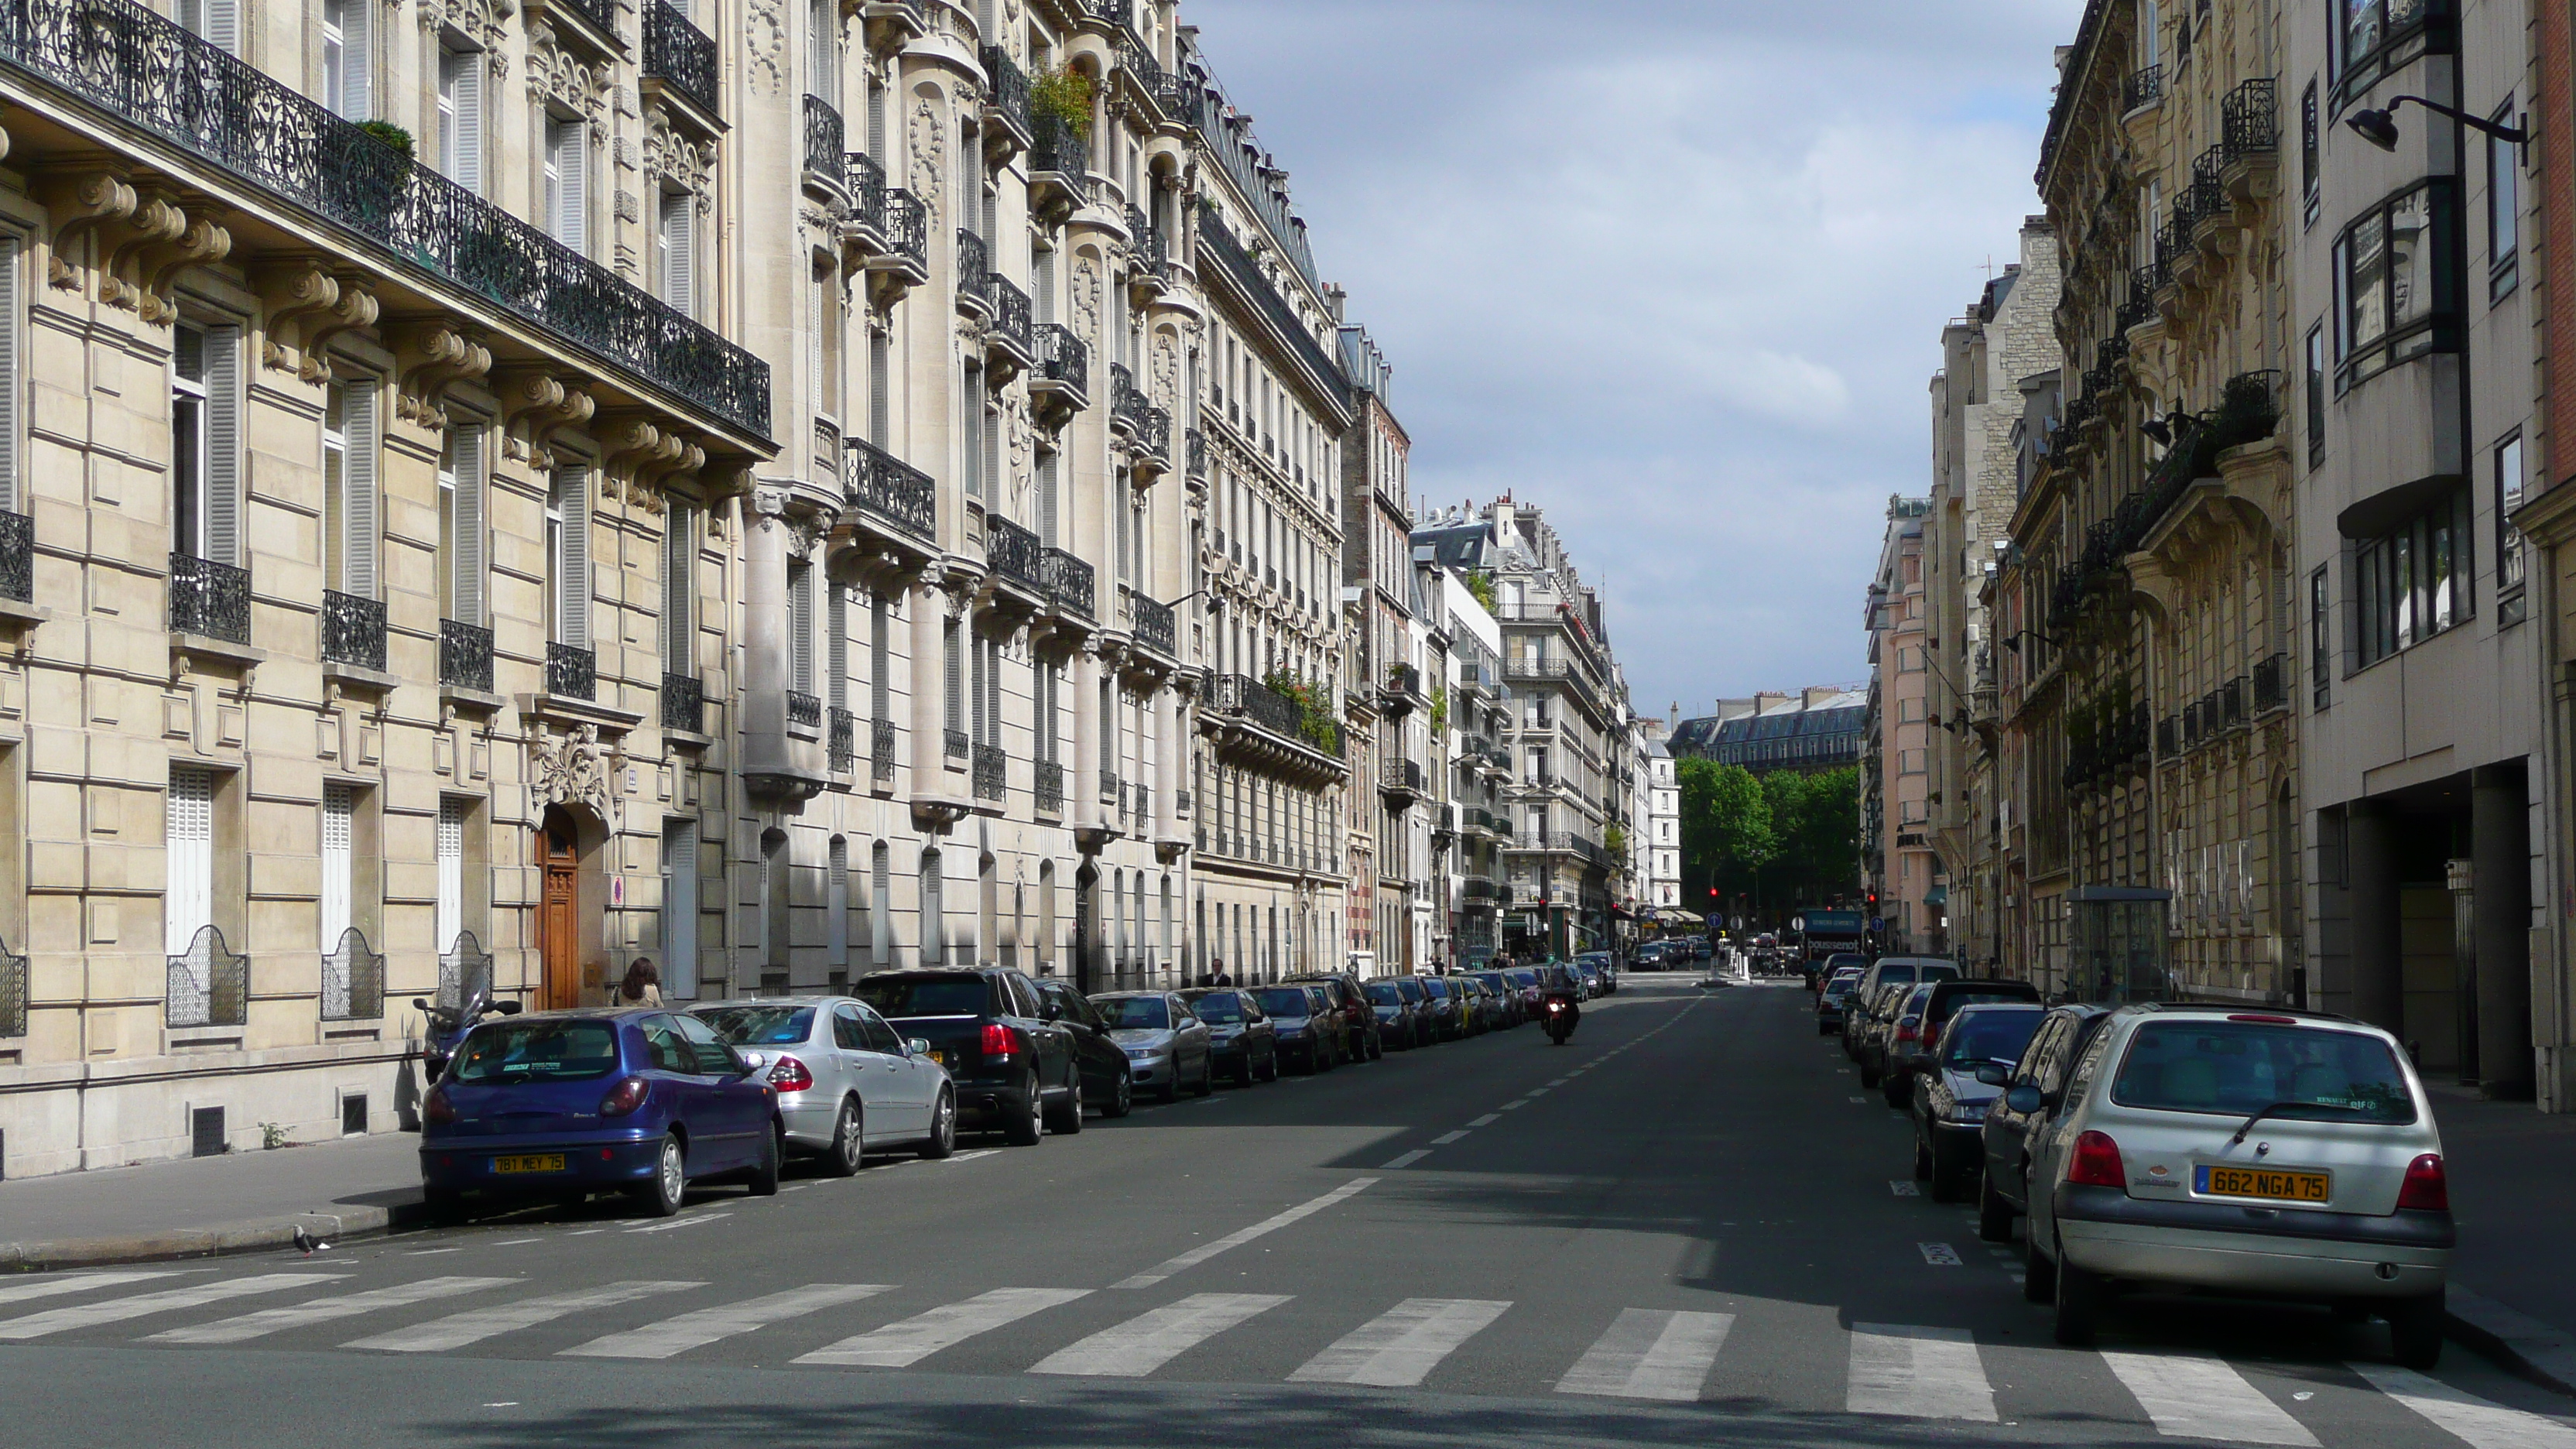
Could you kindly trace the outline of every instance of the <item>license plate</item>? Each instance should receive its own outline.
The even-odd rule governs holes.
[[[566,1166],[566,1157],[560,1153],[539,1155],[499,1156],[493,1160],[493,1171],[499,1174],[546,1173],[563,1172]]]
[[[2196,1191],[2203,1196],[2219,1196],[2324,1205],[2330,1198],[2330,1175],[2322,1172],[2280,1170],[2204,1165],[2197,1167]]]
[[[945,1056],[943,1051],[933,1050],[927,1053],[928,1060],[934,1064],[945,1065]]]

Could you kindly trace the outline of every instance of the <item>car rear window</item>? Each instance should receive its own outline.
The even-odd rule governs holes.
[[[2267,1111],[2273,1117],[2403,1124],[2415,1121],[2415,1105],[2404,1069],[2383,1040],[2362,1033],[2328,1028],[2247,1021],[2150,1021],[2133,1038],[2113,1084],[2113,1099],[2123,1106],[2241,1116]]]
[[[1966,1068],[1989,1062],[2007,1065],[2016,1064],[2047,1013],[2036,1008],[2025,1011],[1997,1011],[1979,1012],[1958,1017],[1946,1035],[1942,1061],[1945,1066]]]
[[[760,1006],[734,1006],[703,1010],[693,1013],[710,1027],[720,1039],[734,1046],[752,1046],[802,1044],[810,1037],[815,1009],[810,1007]]]
[[[947,1016],[979,1016],[986,1013],[989,997],[985,980],[979,976],[956,977],[898,978],[877,977],[862,980],[853,986],[853,993],[887,1018]]]
[[[1539,982],[1534,970],[1522,968],[1514,970],[1508,973],[1509,978],[1523,988],[1535,987]]]
[[[1264,1010],[1274,1015],[1297,1017],[1306,1017],[1313,1013],[1313,1004],[1304,991],[1290,988],[1264,988],[1253,993]]]
[[[581,1080],[605,1076],[617,1067],[619,1058],[614,1024],[596,1020],[538,1020],[479,1026],[466,1040],[452,1070],[459,1082],[502,1085],[528,1082]]]
[[[1213,1024],[1235,1024],[1244,1021],[1244,1015],[1238,999],[1230,993],[1218,993],[1192,999],[1192,1008],[1203,1021]]]
[[[1990,990],[1979,989],[1956,992],[1942,997],[1937,1004],[1944,1016],[1972,1005],[1989,1004],[2030,1003],[2037,999],[2034,991],[1999,988]]]
[[[1880,967],[1879,984],[1884,985],[1900,983],[1913,983],[1916,979],[1915,966],[1911,963],[1900,963],[1896,964],[1884,964]]]
[[[1367,997],[1375,1004],[1391,1006],[1401,1006],[1404,1001],[1403,993],[1393,982],[1370,982],[1366,988]]]
[[[1159,997],[1147,998],[1126,998],[1094,999],[1093,1004],[1105,1019],[1107,1027],[1114,1030],[1167,1029],[1171,1023],[1166,1002]]]

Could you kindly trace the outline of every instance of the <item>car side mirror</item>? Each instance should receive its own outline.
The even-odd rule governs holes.
[[[1977,1066],[1974,1072],[1975,1080],[1984,1085],[2002,1087],[2008,1084],[2008,1074],[2003,1066],[1992,1063]]]
[[[507,1016],[519,1014],[523,1009],[523,1003],[516,1000],[493,1002],[491,1008],[496,1014]]]
[[[915,1057],[927,1057],[931,1050],[930,1044],[927,1039],[913,1038],[904,1043],[909,1054]]]
[[[744,1064],[746,1075],[760,1070],[768,1064],[765,1054],[755,1051],[738,1051],[737,1055]]]
[[[2043,1095],[2037,1087],[2026,1082],[2009,1088],[2005,1095],[2005,1102],[2008,1108],[2017,1114],[2028,1115],[2039,1111],[2043,1102]]]

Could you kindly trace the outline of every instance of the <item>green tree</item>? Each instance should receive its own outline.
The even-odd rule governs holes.
[[[1760,781],[1779,844],[1777,863],[1763,875],[1767,893],[1781,905],[1819,905],[1857,890],[1858,820],[1858,770],[1854,766],[1813,775],[1784,771],[1768,774]]]
[[[1688,908],[1704,911],[1711,886],[1727,895],[1752,891],[1758,874],[1778,854],[1779,844],[1769,803],[1760,781],[1739,766],[1693,757],[1676,762],[1681,798],[1681,829]]]

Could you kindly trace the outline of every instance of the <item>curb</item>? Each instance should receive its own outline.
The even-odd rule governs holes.
[[[2448,1336],[2524,1379],[2563,1394],[2576,1396],[2576,1337],[2455,1284],[2448,1288],[2446,1326]]]
[[[425,1223],[422,1207],[416,1202],[384,1207],[354,1207],[342,1211],[287,1214],[207,1227],[93,1238],[0,1242],[0,1273],[39,1271],[142,1262],[211,1257],[289,1246],[299,1228],[330,1243],[375,1236]]]

